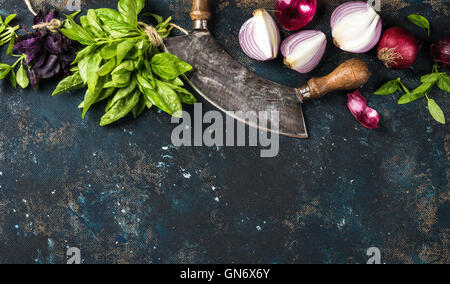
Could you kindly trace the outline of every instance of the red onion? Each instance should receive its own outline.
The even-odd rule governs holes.
[[[314,17],[316,13],[317,9],[317,0],[278,0],[276,4],[276,15],[281,25],[287,30],[291,31],[295,31],[300,29],[307,25]]]
[[[446,37],[438,41],[434,44],[432,46],[432,53],[436,62],[442,67],[448,70],[450,70],[450,36],[446,36]]]
[[[312,31],[303,31],[290,36],[282,43],[281,50],[282,53],[285,58],[284,62],[289,68],[297,71],[302,74],[307,73],[316,68],[322,59],[326,50],[327,42],[326,36],[323,32],[310,30]]]
[[[377,112],[377,111],[367,106],[367,99],[361,94],[359,90],[357,90],[353,93],[348,94],[348,106],[350,111],[360,124],[369,129],[376,129],[380,127],[378,125],[380,120],[379,114]]]
[[[265,61],[274,59],[278,56],[281,39],[280,33],[277,24],[270,14],[266,10],[261,9],[254,11],[254,17],[248,20],[242,27],[240,31],[239,38],[240,44],[244,52],[251,58],[260,61]]]
[[[419,45],[417,39],[407,30],[403,28],[399,27],[394,27],[385,31],[382,37],[380,44],[378,48],[378,58],[384,63],[386,67],[399,70],[408,68],[414,64],[417,59],[419,51]]]
[[[364,53],[372,49],[378,42],[381,36],[382,30],[382,21],[380,17],[373,8],[372,6],[365,2],[357,1],[351,1],[341,5],[333,12],[331,20],[331,26],[334,42],[336,46],[345,51],[356,53]]]

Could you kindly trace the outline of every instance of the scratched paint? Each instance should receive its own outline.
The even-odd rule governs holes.
[[[366,263],[366,249],[379,246],[385,263],[449,263],[448,240],[450,198],[448,188],[450,141],[447,126],[439,126],[433,122],[422,102],[400,107],[395,104],[396,97],[374,97],[370,93],[383,82],[401,75],[409,87],[417,84],[417,76],[432,70],[425,54],[414,67],[406,72],[388,71],[370,55],[360,55],[368,61],[374,74],[372,81],[361,90],[382,116],[381,129],[369,131],[359,126],[345,107],[345,92],[303,106],[311,138],[305,141],[281,138],[280,155],[273,159],[260,159],[258,148],[176,148],[171,145],[170,135],[173,128],[168,117],[156,111],[147,113],[137,120],[128,119],[109,128],[100,128],[97,123],[102,113],[102,106],[95,107],[84,121],[76,108],[83,94],[77,92],[56,98],[49,97],[55,83],[42,84],[40,92],[13,90],[7,82],[0,83],[0,249],[0,263],[64,263],[66,247],[79,247],[85,263]],[[293,86],[303,84],[309,77],[285,70],[280,59],[266,63],[255,63],[242,54],[236,41],[239,28],[256,6],[270,7],[274,1],[218,1],[213,29],[216,38],[237,60],[264,77]],[[440,3],[420,4],[416,1],[392,1],[397,8],[382,10],[385,26],[402,25],[422,37],[424,32],[401,19],[414,11],[431,18],[433,27],[441,27],[426,44],[449,32],[444,8]],[[189,1],[154,1],[147,1],[153,11],[167,16],[173,14],[178,24],[188,28]],[[340,62],[351,57],[329,45],[325,59],[311,77],[328,73]],[[0,13],[16,13],[30,28],[29,15],[17,1],[3,0],[0,4]],[[329,1],[330,5],[320,11],[313,25],[330,35],[328,21],[332,11],[341,1]],[[432,93],[449,114],[449,98],[436,90]],[[89,7],[114,7],[114,1],[89,1]],[[205,111],[212,110],[211,106],[205,103]]]

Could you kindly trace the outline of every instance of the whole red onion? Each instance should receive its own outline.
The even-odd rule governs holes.
[[[432,47],[432,53],[436,62],[442,67],[448,70],[450,70],[450,35],[449,35],[433,44]]]
[[[386,67],[398,70],[406,69],[413,65],[417,59],[419,51],[419,43],[417,39],[407,30],[403,28],[399,27],[394,27],[385,31],[382,37],[380,44],[378,48],[378,58],[384,63]]]
[[[307,25],[314,17],[316,13],[317,9],[317,0],[278,0],[276,4],[276,15],[282,27],[289,31],[295,31],[300,29]]]

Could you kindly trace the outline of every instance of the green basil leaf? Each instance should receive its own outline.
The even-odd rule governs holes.
[[[105,33],[100,25],[99,20],[95,11],[96,10],[90,9],[89,8],[87,15],[87,20],[92,31],[97,37],[101,38],[106,37],[106,33]]]
[[[119,44],[113,44],[108,46],[107,46],[102,49],[101,48],[100,54],[103,59],[107,60],[111,59],[117,55],[117,45]]]
[[[77,41],[84,45],[90,45],[94,43],[94,38],[81,26],[77,24],[74,20],[69,17],[65,20],[64,28],[58,30],[61,32],[61,33],[70,39]]]
[[[93,105],[106,99],[115,93],[117,89],[113,88],[104,88],[100,94],[95,100],[95,102],[91,105]],[[84,107],[84,100],[78,107],[78,108],[83,109]],[[106,82],[108,80],[107,78]]]
[[[436,102],[435,100],[431,99],[429,99],[428,102],[428,106],[430,113],[434,119],[438,122],[442,124],[446,124],[446,121],[445,116],[442,110]]]
[[[134,27],[137,26],[138,7],[137,6],[136,0],[120,0],[118,4],[118,9],[119,11],[129,24]]]
[[[379,88],[374,94],[377,95],[390,95],[396,92],[400,89],[400,84],[398,80],[397,78],[397,80],[393,80],[388,82]]]
[[[123,18],[120,12],[114,9],[106,8],[99,8],[101,9],[96,9],[95,11],[98,17],[104,22],[115,21],[119,22],[123,22]]]
[[[84,16],[80,17],[80,22],[82,26],[85,30],[86,32],[90,34],[93,38],[97,36],[94,32],[92,28],[89,24],[87,17],[88,16]]]
[[[0,80],[2,80],[6,78],[12,70],[12,67],[8,65],[7,66],[6,68],[0,68]]]
[[[9,56],[13,56],[13,49],[16,42],[16,35],[17,34],[13,33],[12,32],[9,44],[7,51],[7,55]]]
[[[429,37],[431,33],[430,24],[427,18],[417,14],[412,14],[408,16],[408,18],[411,22],[419,27],[427,30],[428,31],[428,35]]]
[[[170,114],[177,117],[181,117],[182,113],[182,105],[180,99],[177,94],[171,87],[170,85],[166,83],[159,80],[154,80],[156,81],[157,91],[158,95],[162,98],[165,103],[169,108],[172,111],[168,114]]]
[[[127,39],[120,43],[117,47],[117,64],[120,64],[130,50],[135,46],[136,40],[134,39]]]
[[[110,109],[101,119],[100,125],[105,126],[110,124],[124,117],[133,110],[136,105],[138,104],[141,94],[139,90],[135,90],[134,94],[130,95],[125,98],[123,98],[115,103]]]
[[[118,85],[124,85],[129,83],[131,79],[131,72],[126,72],[128,73],[113,74],[112,77],[112,81]]]
[[[431,73],[433,74],[428,74],[424,76],[421,77],[421,82],[424,83],[429,83],[434,84],[439,78],[441,73]]]
[[[13,87],[16,88],[17,88],[17,78],[15,74],[15,72],[10,72],[10,76],[9,74],[10,81]]]
[[[28,76],[26,69],[25,70],[24,65],[21,65],[18,71],[17,72],[17,82],[20,87],[24,89],[28,87],[30,82]]]
[[[192,70],[192,66],[173,55],[169,53],[161,53],[154,56],[151,61],[151,67],[154,73],[164,80],[173,80],[185,73]]]
[[[442,73],[444,74],[441,74],[437,82],[437,86],[443,91],[450,93],[450,76],[446,75],[448,74]]]
[[[52,95],[53,96],[59,95],[70,91],[79,89],[84,87],[86,85],[85,84],[79,72],[75,72],[72,76],[69,76],[63,79],[58,85]]]
[[[410,103],[424,97],[428,94],[429,94],[433,86],[433,83],[424,83],[411,92],[403,96],[399,99],[398,104],[405,104]]]
[[[87,74],[86,72],[87,78],[87,82],[88,88],[91,93],[94,93],[98,81],[99,75],[98,77],[97,72],[99,69],[102,59],[99,53],[97,53],[90,57],[87,66]]]
[[[86,114],[90,108],[96,101],[102,92],[105,82],[106,84],[107,77],[99,77],[97,81],[93,92],[90,91],[90,89],[87,90],[85,95],[83,109],[82,117],[84,118]]]
[[[145,110],[146,106],[146,101],[145,96],[141,95],[138,103],[132,110],[134,118],[136,118],[141,115],[144,110]]]
[[[97,71],[97,75],[101,77],[105,76],[109,74],[115,69],[116,65],[116,61],[115,57],[108,61]]]
[[[76,58],[72,63],[73,64],[79,63],[81,60],[90,55],[94,52],[96,51],[97,46],[93,45],[92,45],[85,47],[85,48],[78,52]]]
[[[7,17],[4,22],[4,25],[8,25],[16,16],[16,14],[12,14],[8,16]]]
[[[115,68],[112,72],[112,74],[118,74],[123,73],[130,72],[135,70],[135,66],[134,62],[130,60],[126,60],[116,67]]]
[[[120,89],[113,98],[113,99],[110,100],[106,107],[106,112],[108,112],[111,107],[118,101],[126,97],[131,94],[136,90],[137,84],[136,79],[133,79],[128,87]]]

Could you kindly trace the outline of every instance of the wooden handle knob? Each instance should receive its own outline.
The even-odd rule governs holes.
[[[308,81],[308,85],[299,89],[301,98],[302,100],[313,99],[318,99],[333,91],[342,90],[353,90],[358,88],[367,83],[371,76],[371,73],[367,64],[364,60],[358,59],[351,59],[342,64],[329,75],[321,78],[314,78]]]
[[[190,14],[191,18],[193,21],[202,20],[210,20],[211,18],[211,13],[209,7],[209,0],[193,0],[192,9],[192,10]]]

